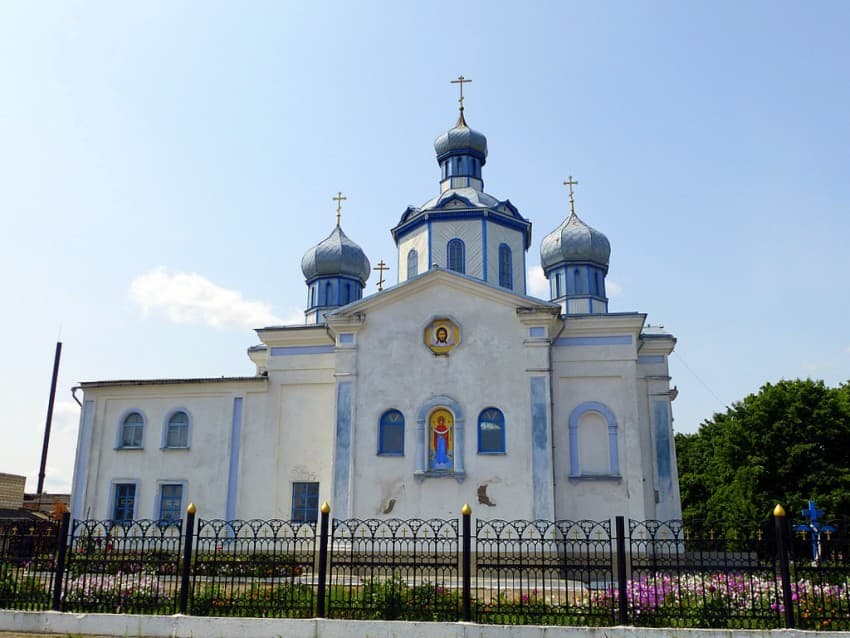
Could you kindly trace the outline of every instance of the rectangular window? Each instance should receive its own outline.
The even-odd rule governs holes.
[[[112,520],[121,522],[133,520],[135,514],[136,492],[136,483],[119,483],[114,485],[114,500],[112,510]]]
[[[158,517],[159,521],[171,521],[180,520],[182,516],[183,484],[162,484],[160,487],[160,503]]]
[[[533,326],[529,328],[529,337],[545,337],[545,328],[541,326]]]
[[[315,522],[318,517],[319,482],[294,482],[292,485],[292,503],[291,520],[294,522]]]

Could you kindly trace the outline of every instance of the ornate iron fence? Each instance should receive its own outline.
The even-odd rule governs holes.
[[[195,615],[271,617],[315,617],[314,570],[316,542],[316,523],[300,523],[277,520],[226,521],[200,519],[198,524],[188,611]]]
[[[475,597],[473,619],[481,623],[516,624],[553,624],[608,625],[614,622],[614,611],[612,605],[598,596],[598,592],[612,590],[615,581],[612,565],[612,536],[609,522],[571,521],[477,520],[476,525],[474,562],[475,568]]]
[[[771,534],[717,533],[673,521],[605,521],[477,520],[473,533],[468,507],[459,519],[353,519],[332,521],[326,507],[317,524],[270,520],[229,521],[196,519],[191,506],[185,521],[76,521],[0,524],[0,607],[18,609],[279,617],[325,617],[358,619],[473,620],[480,623],[605,625],[616,624],[675,627],[850,629],[850,547],[847,525],[837,524],[817,542],[789,535],[787,522],[780,512]]]
[[[176,613],[181,558],[182,520],[166,521],[142,520],[117,522],[113,521],[82,520],[73,522],[70,529],[60,605],[59,609],[89,612],[166,614]]]
[[[459,615],[459,544],[458,523],[456,519],[404,520],[351,519],[333,521],[328,552],[329,576],[328,616],[334,618],[427,620],[457,621]]]

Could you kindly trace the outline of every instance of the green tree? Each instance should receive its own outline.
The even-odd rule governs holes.
[[[693,434],[677,434],[675,438],[684,518],[704,520],[708,526],[721,529],[732,529],[764,527],[768,523],[774,505],[781,502],[791,516],[796,518],[808,499],[814,499],[829,518],[850,518],[850,383],[829,389],[822,381],[794,380],[764,385],[757,394],[749,395],[723,413],[717,413]]]

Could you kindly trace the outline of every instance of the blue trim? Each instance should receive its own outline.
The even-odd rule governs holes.
[[[391,231],[397,245],[408,234],[420,226],[435,221],[473,221],[479,218],[483,218],[492,223],[514,230],[520,231],[523,235],[525,249],[529,250],[531,241],[531,223],[525,220],[520,221],[488,208],[475,208],[464,213],[454,211],[446,212],[432,209],[423,214],[419,215],[413,219],[398,226]]]
[[[552,479],[552,471],[551,448],[549,433],[547,390],[547,378],[543,376],[530,377],[531,421],[531,436],[532,454],[531,458],[533,489],[532,497],[533,509],[532,518],[552,520],[554,515],[554,499]]]
[[[189,449],[191,445],[191,436],[193,419],[189,410],[183,407],[178,407],[172,409],[166,413],[163,423],[161,438],[161,449]],[[183,412],[187,417],[187,427],[186,446],[167,446],[168,436],[168,430],[170,423],[170,419],[179,412]]]
[[[433,265],[432,242],[432,228],[430,218],[427,221],[427,238],[428,246],[427,244],[428,262],[424,271],[425,272],[429,271]]]
[[[584,402],[574,409],[569,418],[570,466],[570,478],[596,477],[593,475],[583,475],[580,465],[579,444],[579,435],[578,428],[581,417],[587,412],[597,412],[606,420],[608,428],[609,446],[609,471],[606,477],[619,477],[619,464],[617,431],[618,427],[615,415],[606,405],[596,402]]]
[[[145,439],[147,428],[147,418],[143,411],[137,408],[131,408],[124,411],[119,418],[115,442],[115,450],[145,450]],[[139,446],[122,446],[124,424],[125,420],[133,413],[140,414],[142,421],[142,430]]]
[[[323,354],[332,354],[334,351],[334,345],[323,345],[321,346],[299,346],[271,347],[270,356],[314,355]]]
[[[637,359],[637,364],[663,364],[665,361],[665,355],[640,355]]]
[[[562,337],[555,340],[554,346],[595,346],[618,345],[632,345],[632,335],[613,335],[611,336],[574,337]]]
[[[350,514],[349,509],[350,473],[352,442],[352,420],[353,386],[351,380],[337,383],[336,411],[335,446],[333,468],[333,485],[332,500],[337,518],[348,518]]]
[[[111,521],[131,521],[138,519],[138,511],[140,496],[140,479],[119,479],[111,480],[110,486],[109,501],[105,518]],[[117,494],[117,485],[133,485],[133,510],[132,515],[128,518],[120,518],[114,517]]]
[[[477,451],[479,455],[494,454],[506,454],[506,420],[503,412],[499,409],[491,406],[484,409],[479,413],[477,425]],[[482,449],[482,433],[481,426],[484,413],[490,410],[493,410],[498,413],[500,420],[499,422],[501,435],[501,439],[498,444],[490,449]]]
[[[483,253],[483,273],[482,277],[483,281],[488,282],[488,253],[487,230],[487,219],[484,217],[482,217],[482,231]]]
[[[186,499],[186,480],[162,480],[157,482],[157,487],[154,502],[154,506],[152,514],[152,519],[158,521],[162,521],[162,488],[166,486],[181,486],[180,503],[178,507],[176,518],[171,520],[177,521],[181,521],[184,510]]]
[[[405,436],[405,422],[403,414],[398,409],[391,409],[384,412],[379,419],[378,442],[378,449],[377,454],[383,456],[404,456]],[[384,449],[384,431],[389,428],[400,428],[401,432],[401,449]],[[401,418],[400,423],[387,421],[390,414],[398,414]]]
[[[228,484],[225,511],[225,519],[229,521],[235,520],[236,516],[236,506],[238,490],[239,466],[239,462],[241,447],[242,414],[243,402],[243,397],[234,397],[233,404],[230,445],[230,453],[228,473]]]
[[[671,432],[669,416],[670,414],[668,402],[656,400],[653,404],[653,416],[655,435],[656,469],[658,481],[657,488],[659,495],[659,503],[669,501],[673,495],[673,485]]]

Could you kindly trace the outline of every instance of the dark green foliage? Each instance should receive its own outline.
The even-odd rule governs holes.
[[[697,433],[675,435],[684,519],[704,521],[708,527],[723,530],[770,529],[772,511],[776,503],[782,503],[790,518],[798,518],[808,499],[814,499],[829,519],[850,519],[850,384],[829,389],[822,381],[795,380],[763,385],[758,394],[750,395],[727,410],[704,422]]]

